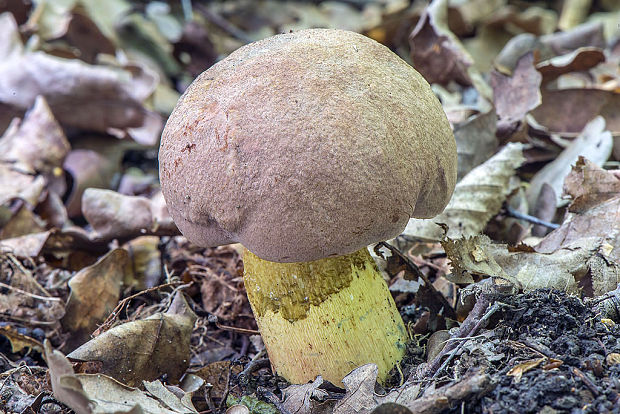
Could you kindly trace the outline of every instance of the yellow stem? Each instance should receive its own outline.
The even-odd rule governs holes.
[[[274,371],[292,383],[304,383],[313,379],[318,375],[339,386],[342,378],[355,368],[367,363],[377,363],[380,382],[384,381],[390,370],[399,363],[404,354],[408,337],[406,330],[387,286],[366,248],[352,254],[303,263],[278,263],[265,261],[246,250],[244,256],[245,275],[244,280],[248,296]]]

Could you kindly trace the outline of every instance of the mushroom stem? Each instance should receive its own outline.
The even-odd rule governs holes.
[[[389,372],[403,358],[408,338],[408,334],[387,286],[368,251],[364,248],[352,254],[328,258],[310,262],[278,263],[261,259],[246,249],[244,253],[244,281],[248,296],[274,371],[292,383],[305,383],[320,375],[336,385],[340,385],[342,378],[355,368],[367,363],[378,364],[378,382],[384,382]]]

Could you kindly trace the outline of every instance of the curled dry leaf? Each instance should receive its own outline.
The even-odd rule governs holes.
[[[536,67],[543,77],[543,83],[545,84],[559,77],[560,75],[576,71],[583,71],[594,67],[600,63],[605,61],[605,55],[602,49],[594,47],[582,47],[564,55],[554,57],[548,60],[538,63]]]
[[[575,139],[558,157],[535,174],[526,193],[531,213],[536,204],[544,184],[550,185],[557,197],[556,202],[560,204],[563,183],[571,168],[570,166],[576,162],[579,156],[583,156],[589,159],[596,164],[600,165],[608,159],[611,153],[613,142],[611,133],[605,127],[605,120],[601,117],[597,117],[586,126],[580,136]]]
[[[451,80],[469,86],[472,82],[468,73],[468,68],[473,64],[473,60],[455,35],[450,30],[447,25],[448,11],[448,2],[444,0],[434,0],[426,9],[409,37],[409,42],[411,50],[411,57],[415,67],[429,83],[448,84]]]
[[[52,349],[50,343],[45,341],[45,358],[49,368],[50,377],[55,398],[65,404],[79,414],[196,414],[196,410],[191,403],[191,394],[185,394],[180,398],[160,384],[148,383],[144,386],[152,391],[143,392],[138,389],[129,387],[108,376],[100,374],[75,374],[70,362],[61,352]]]
[[[442,240],[445,232],[437,223],[445,223],[448,227],[447,236],[453,238],[468,236],[480,233],[491,218],[498,213],[507,196],[514,188],[511,178],[515,175],[515,171],[524,161],[521,144],[508,144],[499,152],[484,163],[471,171],[457,184],[453,195],[444,212],[432,219],[410,219],[402,235],[411,238],[434,241]]]
[[[603,267],[599,259],[601,242],[597,237],[584,237],[567,243],[560,248],[549,253],[532,252],[530,248],[526,250],[510,249],[504,244],[493,244],[487,236],[479,235],[474,237],[455,240],[446,239],[442,244],[452,264],[454,273],[459,277],[465,274],[499,277],[526,291],[542,288],[553,288],[571,293],[578,293],[581,286],[591,286],[583,293],[598,295],[606,292],[610,284],[616,285],[620,279],[619,267],[611,263],[607,267]]]
[[[100,323],[104,321],[117,305],[119,298],[126,268],[129,262],[128,253],[123,249],[114,249],[93,265],[84,268],[72,277],[68,284],[71,291],[66,307],[66,313],[62,320],[63,328],[72,333],[69,345],[74,348],[85,342]]]
[[[126,196],[111,190],[89,188],[84,193],[82,200],[82,210],[85,218],[95,231],[94,238],[104,240],[130,238],[142,235],[152,234],[157,235],[179,235],[178,231],[167,211],[160,192],[151,199],[135,196]]]
[[[68,355],[71,360],[84,362],[93,361],[99,361],[103,363],[101,372],[131,386],[139,385],[143,380],[153,380],[165,374],[170,382],[177,382],[184,373],[189,364],[190,353],[189,349],[190,337],[196,317],[183,297],[182,293],[177,293],[167,313],[157,313],[143,320],[131,321],[113,328],[86,343]]]
[[[291,385],[283,390],[283,406],[290,412],[300,414],[331,413],[335,401],[325,401],[329,395],[325,390],[320,388],[324,383],[320,374],[314,381],[306,384],[296,385]]]
[[[620,194],[620,171],[615,172],[604,170],[597,165],[582,156],[580,156],[569,174],[564,181],[563,191],[572,198],[572,202],[569,208],[570,212],[582,212]]]
[[[494,94],[494,101],[498,117],[497,132],[498,136],[503,137],[509,137],[518,129],[528,112],[541,104],[541,97],[540,88],[542,76],[534,66],[534,57],[533,53],[528,53],[520,58],[511,76],[507,76],[497,71],[491,71],[491,84]]]
[[[144,93],[143,88],[137,87],[132,72],[108,67],[90,65],[80,61],[59,58],[40,52],[14,53],[0,63],[0,102],[22,110],[29,108],[33,105],[37,96],[41,95],[45,97],[56,119],[63,125],[117,135],[120,130],[142,144],[151,145],[156,144],[163,122],[158,115],[146,109],[141,101]]]

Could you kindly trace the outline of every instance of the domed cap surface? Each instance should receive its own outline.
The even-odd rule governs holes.
[[[394,237],[402,231],[410,217],[431,217],[441,212],[449,200],[455,186],[457,159],[455,141],[442,107],[421,75],[384,46],[359,34],[340,30],[312,29],[272,37],[244,46],[200,75],[182,96],[167,123],[162,136],[159,158],[162,189],[171,214],[180,230],[190,241],[205,247],[238,241],[262,259],[280,262],[309,261],[353,252],[369,244]]]

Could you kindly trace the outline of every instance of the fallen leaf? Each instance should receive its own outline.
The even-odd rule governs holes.
[[[468,68],[473,65],[473,60],[455,35],[450,30],[447,25],[448,5],[447,0],[434,0],[426,9],[409,37],[409,41],[411,52],[411,58],[415,67],[429,83],[435,83],[446,84],[453,81],[469,86],[472,82],[468,73]]]
[[[65,158],[70,149],[70,145],[63,131],[51,112],[46,100],[41,96],[37,96],[34,101],[34,105],[25,115],[23,119],[16,128],[10,128],[0,139],[0,162],[11,164],[12,168],[18,171],[30,174],[44,173],[48,175],[54,173],[54,169],[60,169]]]
[[[444,212],[432,219],[410,219],[401,236],[433,241],[443,240],[444,230],[437,223],[445,223],[448,227],[447,236],[453,238],[474,235],[480,233],[491,218],[498,213],[506,197],[514,188],[511,178],[515,175],[515,171],[524,161],[521,144],[508,144],[499,152],[484,163],[471,171],[457,184],[453,195]]]
[[[562,188],[564,180],[569,173],[572,165],[577,161],[579,156],[583,156],[589,159],[596,164],[600,165],[608,159],[611,153],[613,142],[612,135],[605,127],[605,120],[601,117],[597,117],[585,127],[581,135],[577,138],[552,162],[548,164],[535,174],[531,181],[528,189],[526,193],[529,206],[532,212],[544,184],[548,184],[553,190],[557,197],[556,203],[561,203]]]
[[[146,383],[145,387],[152,391],[143,392],[138,389],[129,387],[103,374],[74,374],[70,361],[60,352],[52,349],[47,340],[45,344],[45,358],[48,364],[54,397],[65,404],[79,414],[141,414],[197,414],[196,409],[190,404],[191,395],[180,398],[160,384]]]
[[[170,382],[177,382],[185,372],[189,364],[190,353],[189,349],[190,337],[196,317],[189,307],[181,293],[177,293],[170,307],[166,313],[157,313],[143,320],[132,321],[115,327],[103,333],[71,352],[68,356],[71,360],[83,362],[94,361],[101,361],[103,364],[101,372],[131,386],[138,385],[144,380],[153,380],[165,374]]]
[[[498,146],[498,141],[496,137],[496,115],[494,111],[475,115],[465,121],[454,126],[454,133],[457,146],[458,163],[457,172],[457,182],[473,169],[487,160],[494,154]]]
[[[542,77],[534,66],[534,58],[533,53],[528,53],[519,59],[511,76],[507,76],[497,71],[491,71],[491,85],[493,88],[496,111],[499,118],[497,125],[497,134],[501,137],[508,137],[514,133],[523,121],[527,113],[541,104],[541,97],[540,88]]]
[[[27,52],[22,54],[14,53],[0,63],[0,102],[24,110],[32,106],[37,96],[41,95],[45,97],[56,119],[63,125],[113,134],[117,131],[129,135],[141,144],[152,145],[156,143],[163,125],[160,116],[144,108],[140,99],[144,93],[141,88],[137,88],[131,72],[117,68],[89,65],[80,61],[59,58],[40,52]]]
[[[523,374],[539,366],[543,362],[548,358],[545,357],[529,360],[521,363],[511,368],[505,375],[514,377],[515,382],[519,382]]]
[[[82,209],[84,216],[96,233],[93,238],[105,240],[129,238],[147,234],[164,235],[177,235],[179,232],[168,213],[162,195],[156,195],[150,200],[144,197],[123,195],[111,190],[89,188],[84,193],[82,200]]]
[[[610,171],[604,170],[597,165],[582,156],[581,155],[564,181],[563,192],[572,198],[572,202],[569,208],[570,212],[584,212],[598,204],[616,196],[620,194],[620,175],[617,175]]]
[[[587,70],[594,67],[600,63],[605,61],[605,55],[602,49],[591,47],[582,47],[564,55],[554,57],[548,60],[536,64],[536,68],[541,74],[543,79],[542,83],[545,84],[556,79],[561,75],[570,72]]]
[[[0,334],[8,339],[11,345],[11,353],[18,353],[27,348],[30,349],[35,350],[39,352],[43,352],[43,345],[37,340],[29,336],[19,333],[14,327],[10,326],[0,326]]]
[[[326,408],[332,408],[335,401],[331,401],[331,403],[324,403],[328,397],[328,393],[324,390],[320,388],[323,384],[322,376],[318,376],[314,381],[306,384],[296,385],[291,385],[283,390],[283,405],[289,412],[299,414],[314,414],[322,412],[332,412]]]
[[[124,274],[124,270],[128,263],[128,252],[123,249],[116,249],[111,251],[94,264],[84,268],[72,277],[68,284],[71,291],[66,307],[66,313],[61,322],[64,328],[72,333],[70,343],[71,349],[84,343],[99,324],[103,322],[115,308],[119,301]]]

